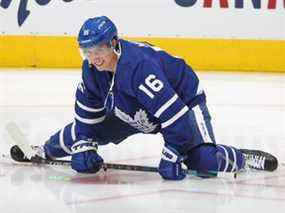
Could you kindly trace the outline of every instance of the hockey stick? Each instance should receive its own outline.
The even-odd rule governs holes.
[[[36,156],[35,151],[30,147],[29,142],[18,126],[13,122],[11,122],[6,125],[6,129],[9,134],[15,143],[19,148],[23,151],[24,155],[31,159],[31,163],[40,164],[51,165],[70,166],[72,161],[68,160],[54,160],[44,159]],[[158,172],[158,171],[157,167],[145,166],[138,165],[120,164],[106,163],[102,166],[105,171],[108,169],[124,170],[133,171],[156,172]],[[217,172],[209,172],[206,174],[199,173],[196,171],[191,170],[187,170],[187,174],[196,176],[201,177],[215,177],[217,176]]]

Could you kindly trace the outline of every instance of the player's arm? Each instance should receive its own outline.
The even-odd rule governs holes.
[[[82,68],[83,70],[82,79],[83,81],[79,83],[76,91],[75,112],[75,117],[77,132],[79,138],[84,138],[94,139],[95,135],[94,131],[96,131],[96,126],[103,122],[105,118],[106,111],[104,106],[104,102],[100,96],[99,92],[99,88],[96,81],[93,80],[94,76],[92,76],[89,67],[88,62],[84,63]]]
[[[100,97],[98,87],[90,74],[89,65],[85,62],[82,67],[83,71],[82,77],[83,81],[78,85],[76,93],[75,109],[75,113],[76,129],[77,139],[72,146],[72,157],[71,164],[72,168],[78,172],[90,173],[94,173],[101,169],[103,164],[103,160],[100,155],[97,154],[98,145],[96,141],[96,130],[98,125],[104,121],[105,117],[105,111],[104,104]]]
[[[168,179],[183,179],[185,176],[184,172],[181,168],[181,162],[183,158],[178,150],[182,150],[185,144],[189,143],[191,136],[189,125],[188,113],[189,109],[170,85],[161,68],[153,62],[146,61],[140,65],[134,77],[134,81],[133,88],[136,94],[138,101],[146,107],[148,111],[160,121],[161,125],[161,132],[165,141],[165,146],[162,153],[162,158],[159,167],[159,171],[163,178]]]

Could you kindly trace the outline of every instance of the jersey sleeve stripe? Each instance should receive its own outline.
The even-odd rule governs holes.
[[[78,115],[75,113],[75,118],[79,121],[86,124],[94,124],[101,123],[103,120],[104,122],[105,116],[99,117],[95,119],[91,119],[83,118]]]
[[[79,107],[84,110],[90,112],[99,112],[104,110],[105,108],[106,107],[98,108],[94,108],[88,107],[84,105],[80,102],[77,100],[76,102]]]
[[[59,137],[59,142],[62,149],[68,154],[72,154],[71,150],[69,150],[69,149],[64,143],[64,132],[65,128],[64,128],[62,129],[61,129]]]
[[[203,93],[203,91],[204,91],[202,86],[200,82],[199,81],[196,93],[196,95],[199,95]]]
[[[168,120],[162,123],[161,126],[162,129],[167,127],[171,125],[172,124],[187,112],[189,109],[186,105],[185,107],[184,107],[176,114],[171,118]]]
[[[155,112],[154,116],[158,118],[159,118],[162,113],[167,109],[178,99],[178,95],[176,94],[164,104]]]

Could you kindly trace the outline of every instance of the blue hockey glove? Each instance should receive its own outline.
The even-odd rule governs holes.
[[[185,178],[186,174],[186,170],[182,169],[181,163],[184,159],[184,157],[179,154],[175,149],[169,146],[165,146],[162,151],[162,157],[160,162],[159,165],[158,171],[159,173],[162,177],[163,178],[167,180],[181,180]]]
[[[72,147],[71,148],[72,152],[71,165],[72,169],[76,170],[77,172],[84,173],[95,173],[101,169],[103,165],[103,160],[100,155],[97,154],[98,145],[96,142],[90,141],[81,140],[75,143],[74,143]]]

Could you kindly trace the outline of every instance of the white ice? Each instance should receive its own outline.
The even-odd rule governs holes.
[[[244,148],[252,148],[261,149],[272,153],[278,157],[280,165],[276,172],[261,172],[253,171],[239,174],[236,180],[232,175],[220,174],[220,178],[202,179],[191,176],[182,181],[175,182],[162,180],[158,174],[154,173],[111,170],[90,175],[76,173],[69,168],[61,166],[36,166],[19,164],[14,162],[7,157],[12,140],[5,131],[5,125],[10,121],[16,122],[22,129],[32,144],[43,144],[46,139],[64,125],[73,120],[73,108],[75,88],[81,77],[79,70],[59,70],[55,71],[21,70],[0,70],[0,213],[50,213],[121,212],[126,213],[141,212],[145,213],[159,212],[163,213],[174,212],[194,213],[199,212],[239,213],[244,212],[285,212],[285,83],[285,74],[244,73],[198,72],[208,96],[208,105],[213,118],[213,124],[216,135],[217,142]],[[109,145],[101,147],[99,151],[104,158],[106,162],[110,162],[156,166],[159,162],[162,145],[162,139],[160,135],[137,135],[131,137],[119,145]]]

